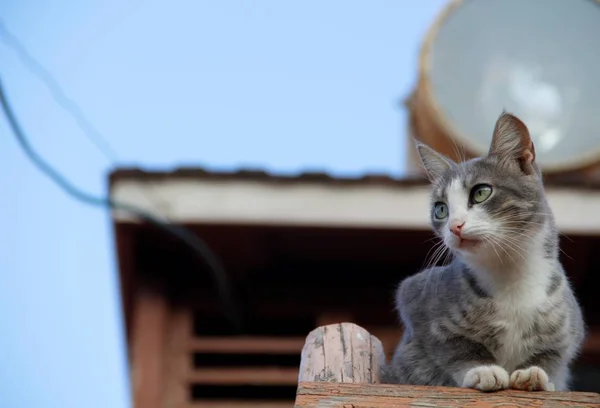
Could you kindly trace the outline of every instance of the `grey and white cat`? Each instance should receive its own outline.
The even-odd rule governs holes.
[[[417,149],[432,185],[431,220],[434,231],[453,255],[453,261],[447,266],[429,268],[403,280],[397,289],[396,306],[405,330],[389,365],[382,372],[383,382],[420,385],[456,386],[492,391],[510,388],[524,390],[569,390],[570,362],[579,351],[584,338],[584,324],[581,311],[558,258],[558,237],[553,216],[546,199],[541,172],[535,160],[535,150],[526,125],[514,115],[504,112],[497,121],[488,155],[457,164],[423,144],[418,144]]]

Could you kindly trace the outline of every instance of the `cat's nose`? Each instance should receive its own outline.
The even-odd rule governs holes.
[[[461,236],[462,229],[465,223],[464,221],[462,222],[451,222],[450,227],[450,231],[455,235],[458,237],[462,237]]]

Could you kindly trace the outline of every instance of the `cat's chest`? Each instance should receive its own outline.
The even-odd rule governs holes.
[[[488,347],[492,350],[500,364],[508,369],[513,369],[526,360],[535,352],[540,345],[536,329],[552,302],[546,289],[553,266],[551,261],[539,256],[531,256],[523,269],[512,274],[521,278],[505,285],[497,285],[490,298],[486,309],[490,312],[484,317],[492,330],[486,332]]]
[[[501,365],[511,369],[514,369],[531,355],[532,351],[537,347],[537,338],[535,329],[536,323],[541,317],[541,312],[547,303],[547,298],[544,296],[537,296],[533,294],[520,298],[508,297],[495,300],[493,324],[497,334],[493,340],[494,345],[493,349],[497,359]]]

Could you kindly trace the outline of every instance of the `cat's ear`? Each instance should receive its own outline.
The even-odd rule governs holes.
[[[526,174],[531,174],[535,172],[535,149],[527,126],[518,118],[511,113],[503,112],[498,119],[495,126],[490,149],[488,155],[491,156],[496,156],[501,164],[512,166],[517,165]]]
[[[439,153],[425,144],[416,141],[416,147],[422,164],[430,181],[434,182],[440,179],[448,169],[450,169],[454,163],[452,160]]]

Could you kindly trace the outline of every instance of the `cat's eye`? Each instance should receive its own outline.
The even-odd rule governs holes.
[[[440,220],[445,219],[448,215],[448,208],[446,204],[441,202],[436,202],[434,208],[434,214],[435,218]]]
[[[478,204],[483,202],[489,198],[492,192],[492,187],[488,185],[484,184],[481,184],[474,187],[471,192],[471,201]]]

